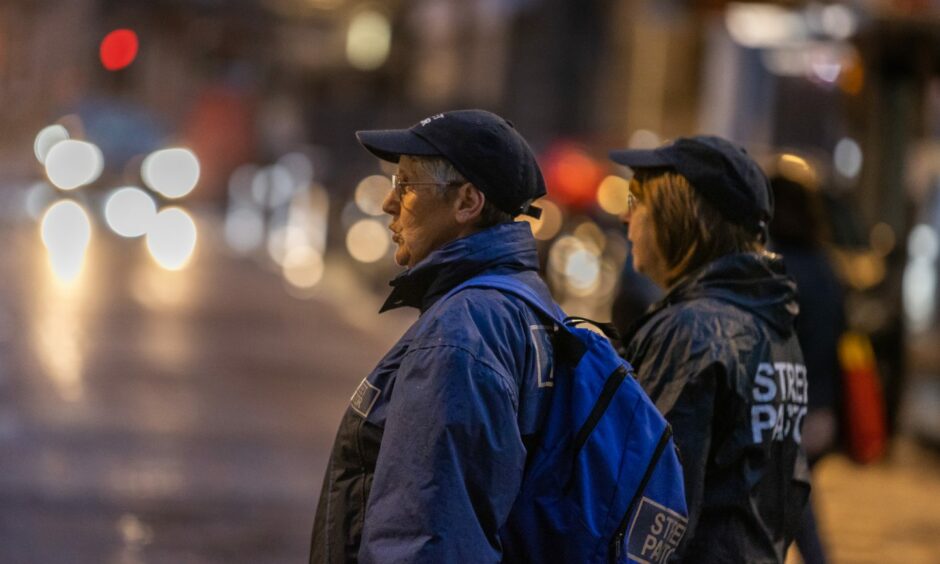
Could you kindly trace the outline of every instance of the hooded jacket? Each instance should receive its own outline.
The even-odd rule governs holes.
[[[710,562],[783,563],[809,493],[809,476],[800,442],[800,430],[808,399],[806,371],[793,326],[798,310],[795,285],[785,274],[780,259],[747,252],[724,256],[683,279],[637,323],[624,353],[634,366],[640,382],[673,427],[675,440],[682,456],[690,525],[678,554],[683,561]]]
[[[496,226],[444,245],[391,282],[393,290],[381,311],[409,305],[422,311],[419,318],[359,385],[341,422],[324,479],[313,530],[310,563],[373,562],[499,562],[502,556],[499,536],[519,489],[526,460],[525,441],[536,433],[547,406],[552,382],[552,325],[545,325],[526,304],[497,290],[470,288],[441,300],[446,293],[460,283],[479,274],[506,274],[522,280],[548,301],[551,294],[538,275],[538,255],[528,224],[516,223]]]

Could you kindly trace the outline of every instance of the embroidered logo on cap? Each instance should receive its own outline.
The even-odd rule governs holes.
[[[445,117],[443,113],[438,113],[440,114],[437,114],[421,120],[420,123],[422,126],[426,126],[434,120],[440,119]]]

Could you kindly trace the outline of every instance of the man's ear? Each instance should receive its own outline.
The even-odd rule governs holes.
[[[477,222],[482,212],[485,202],[485,195],[471,183],[467,182],[460,186],[457,190],[457,196],[454,201],[455,217],[458,223],[464,225],[472,225]]]

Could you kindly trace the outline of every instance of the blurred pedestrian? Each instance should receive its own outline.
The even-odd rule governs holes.
[[[530,202],[545,194],[544,181],[531,149],[510,123],[487,111],[465,110],[434,115],[405,130],[358,131],[359,142],[374,155],[399,165],[383,208],[391,217],[390,229],[397,244],[395,260],[407,269],[391,282],[393,289],[381,311],[407,306],[419,309],[422,315],[358,387],[341,422],[323,483],[313,531],[310,563],[366,562],[498,562],[501,558],[499,533],[518,494],[526,461],[525,439],[534,435],[547,402],[553,361],[550,331],[524,302],[494,289],[470,288],[441,300],[455,286],[482,273],[508,275],[524,283],[548,304],[552,296],[539,276],[536,244],[527,223],[512,221],[520,213],[536,214]]]
[[[821,200],[815,189],[782,176],[775,176],[771,180],[775,201],[775,214],[770,226],[771,248],[782,255],[788,274],[796,280],[800,310],[795,326],[805,361],[810,392],[808,412],[803,425],[803,445],[811,468],[838,444],[842,384],[838,353],[838,341],[845,329],[844,301],[842,288],[825,251],[825,219]],[[802,526],[795,540],[805,564],[820,564],[826,561],[824,547],[817,529],[812,500],[807,505]]]
[[[633,169],[629,210],[624,214],[636,269],[667,291],[636,324],[634,333],[625,336],[627,359],[634,365],[639,381],[672,425],[683,460],[690,521],[685,539],[675,555],[683,562],[782,562],[799,523],[809,489],[809,476],[800,442],[800,430],[807,403],[806,371],[793,325],[797,310],[795,285],[784,273],[782,261],[764,250],[767,227],[773,212],[772,195],[764,173],[742,149],[718,137],[699,136],[679,139],[658,149],[613,151],[610,158]]]

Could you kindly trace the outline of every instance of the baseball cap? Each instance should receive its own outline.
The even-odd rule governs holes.
[[[539,218],[541,210],[531,204],[534,200],[546,194],[545,183],[535,157],[527,142],[515,129],[512,123],[493,113],[477,109],[441,112],[424,119],[407,129],[356,131],[357,140],[369,151],[382,160],[398,162],[401,155],[443,157],[483,193],[499,209],[513,215],[524,214]]]
[[[773,198],[768,181],[762,170],[744,149],[720,137],[701,135],[679,138],[671,143],[658,148],[645,150],[616,150],[609,153],[610,159],[633,169],[662,168],[674,170],[680,174],[728,220],[765,234],[773,214]]]

